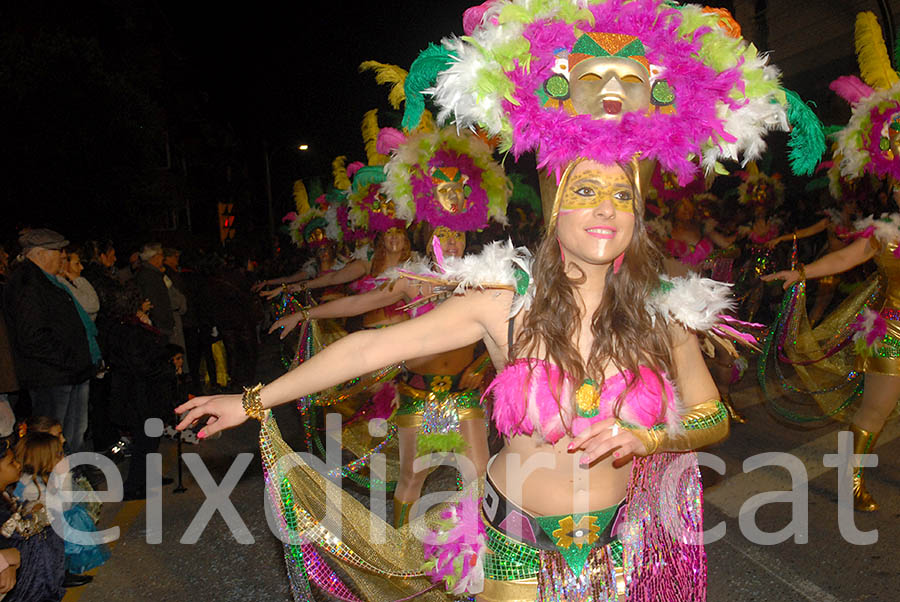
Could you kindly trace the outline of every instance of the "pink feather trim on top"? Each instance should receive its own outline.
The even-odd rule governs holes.
[[[574,411],[573,384],[556,366],[533,358],[522,358],[508,365],[494,380],[484,394],[492,394],[494,399],[492,415],[498,431],[508,437],[519,435],[529,436],[536,432],[552,445],[570,432],[574,437],[594,423],[613,417],[616,401],[628,383],[631,373],[620,373],[606,379],[604,388],[600,395],[597,415],[589,418],[577,416]],[[676,394],[670,381],[664,375],[662,385],[651,369],[642,366],[637,380],[621,407],[619,417],[627,422],[648,428],[660,423],[670,422],[669,418],[677,413]],[[667,408],[662,407],[663,390],[667,400]],[[556,400],[559,396],[560,404]]]
[[[852,75],[847,76],[842,76],[833,81],[829,84],[829,88],[840,96],[852,105],[856,105],[861,100],[870,96],[875,92],[873,88],[864,83],[861,79]]]
[[[394,128],[385,127],[381,129],[378,135],[376,143],[376,149],[379,154],[387,155],[394,151],[407,141],[407,136],[401,131]]]

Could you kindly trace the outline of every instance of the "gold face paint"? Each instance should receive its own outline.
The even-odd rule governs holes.
[[[450,256],[461,257],[465,251],[466,241],[466,237],[465,232],[453,230],[445,226],[441,226],[434,229],[433,233],[433,237],[439,241],[444,254]]]
[[[598,119],[620,120],[623,114],[636,111],[645,112],[649,111],[651,93],[650,74],[642,64],[632,59],[620,57],[598,57],[581,61],[572,68],[569,77],[571,102],[577,113],[590,115]]]
[[[614,174],[593,169],[587,169],[570,175],[563,191],[560,206],[561,211],[588,209],[593,209],[609,199],[616,210],[634,214],[634,194],[632,185],[624,173],[619,170]]]
[[[465,206],[465,199],[464,184],[460,181],[454,182],[441,182],[435,185],[434,190],[434,197],[444,210],[451,214],[455,214],[464,210]]]

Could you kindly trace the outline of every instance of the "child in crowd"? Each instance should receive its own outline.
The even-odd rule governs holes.
[[[58,463],[65,460],[62,449],[64,441],[57,422],[49,418],[33,421],[38,425],[46,427],[47,431],[28,431],[16,446],[16,456],[23,466],[23,473],[13,493],[16,498],[24,502],[36,502],[46,504],[46,492],[51,474]],[[65,542],[64,549],[68,582],[87,581],[80,573],[101,566],[109,557],[109,549],[103,544],[94,544],[89,534],[96,532],[95,522],[83,503],[64,503],[63,510]],[[71,473],[67,471],[62,490],[74,490]]]
[[[1,441],[0,447],[0,519],[0,564],[9,564],[0,574],[0,592],[9,586],[11,576],[14,582],[3,598],[3,602],[59,602],[65,594],[64,582],[65,572],[63,542],[50,526],[48,514],[42,504],[20,504],[5,491],[20,479],[21,467],[7,441]],[[15,554],[11,552],[11,548],[18,552],[18,562]]]

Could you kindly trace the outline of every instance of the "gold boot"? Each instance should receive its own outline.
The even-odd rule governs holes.
[[[403,502],[395,498],[393,499],[393,507],[394,527],[398,529],[409,522],[409,513],[411,508],[415,502]]]
[[[872,512],[878,510],[879,506],[872,496],[867,491],[863,474],[863,467],[854,465],[852,470],[853,496],[854,509],[861,512]],[[853,451],[856,455],[873,453],[874,447],[880,433],[872,433],[864,430],[851,423],[850,428],[853,435]]]
[[[747,419],[737,411],[733,404],[729,393],[725,393],[721,395],[721,401],[728,413],[730,420],[735,423],[743,424],[747,422]]]

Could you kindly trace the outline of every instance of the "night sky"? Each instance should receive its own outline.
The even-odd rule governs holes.
[[[365,111],[378,107],[382,125],[396,125],[396,116],[387,102],[388,86],[376,85],[373,73],[359,74],[358,65],[368,59],[408,67],[421,49],[451,33],[462,34],[462,14],[473,0],[412,2],[405,0],[373,3],[340,1],[332,2],[255,3],[242,8],[217,6],[214,12],[185,8],[183,3],[163,9],[203,85],[209,90],[214,105],[238,127],[245,128],[244,135],[265,137],[272,146],[292,147],[297,142],[309,143],[313,157],[298,157],[298,161],[311,161],[320,168],[338,154],[348,154],[351,160],[365,160],[359,125]]]

